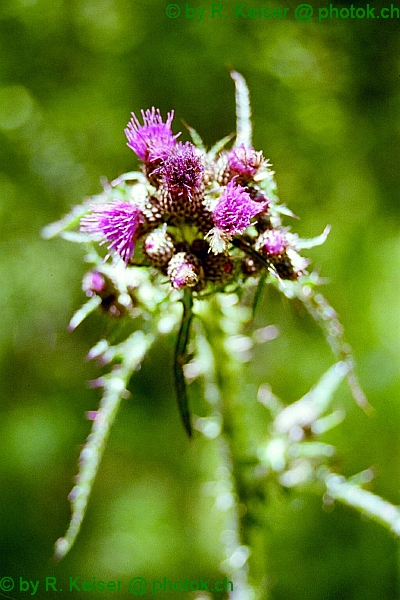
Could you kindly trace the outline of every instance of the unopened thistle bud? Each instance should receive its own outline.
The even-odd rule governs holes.
[[[200,238],[196,238],[192,243],[190,247],[190,252],[194,254],[195,256],[201,260],[205,259],[207,256],[209,252],[210,248],[209,243],[205,240]]]
[[[280,256],[271,257],[270,260],[274,270],[279,277],[284,280],[295,280],[302,275],[306,273],[306,269],[309,263],[309,261],[300,256],[295,250],[289,248]]]
[[[257,239],[255,245],[255,249],[268,259],[277,275],[282,279],[287,280],[294,280],[304,273],[309,263],[307,260],[300,256],[293,246],[297,237],[280,228],[265,230]]]
[[[262,165],[266,163],[261,152],[256,152],[253,147],[246,147],[243,143],[240,146],[232,148],[231,150],[222,154],[217,164],[217,173],[216,177],[218,182],[225,186],[231,179],[236,178],[238,183],[245,185],[252,181],[255,176]]]
[[[194,255],[184,252],[180,252],[173,256],[168,265],[167,273],[172,285],[175,289],[181,289],[185,287],[193,288],[198,284],[200,273],[200,264],[198,259]]]
[[[255,249],[267,257],[281,256],[285,251],[288,245],[287,240],[285,236],[285,232],[281,230],[277,229],[270,229],[263,232],[258,238],[255,245]]]
[[[215,283],[223,283],[229,281],[234,274],[234,264],[232,260],[228,255],[222,254],[215,255],[208,253],[203,261],[203,265],[206,279]]]
[[[227,158],[227,168],[232,176],[238,175],[240,177],[247,180],[251,180],[255,175],[262,164],[264,160],[262,152],[258,152],[252,147],[245,147],[243,143],[240,146],[232,148],[228,153]]]
[[[174,244],[172,238],[166,232],[166,224],[161,228],[153,231],[145,238],[143,245],[143,251],[145,255],[149,260],[153,266],[160,268],[165,267],[172,257],[174,253]]]

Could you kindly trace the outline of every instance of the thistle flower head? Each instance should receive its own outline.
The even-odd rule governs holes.
[[[198,283],[199,277],[199,261],[195,256],[185,252],[179,252],[173,256],[168,265],[168,276],[171,282],[172,287],[178,290],[187,287],[194,287]]]
[[[208,253],[203,260],[203,264],[205,275],[207,280],[216,282],[217,283],[222,283],[231,280],[234,274],[234,263],[229,255],[223,254],[214,255],[213,253]]]
[[[189,142],[183,144],[179,141],[170,151],[168,155],[159,168],[154,173],[161,175],[164,184],[171,194],[190,198],[193,192],[197,191],[201,185],[204,169],[201,156],[196,150],[195,146]]]
[[[253,147],[246,147],[243,143],[240,146],[232,148],[227,155],[228,165],[228,169],[231,173],[247,179],[253,178],[263,161],[263,157],[262,152],[256,152]]]
[[[253,201],[250,195],[243,187],[239,185],[232,179],[226,187],[221,197],[212,214],[215,225],[219,229],[225,234],[231,236],[244,232],[250,224],[252,218],[263,211],[266,207],[266,203]]]
[[[159,109],[151,108],[151,110],[141,111],[143,125],[141,125],[136,115],[132,112],[132,117],[125,130],[125,134],[128,140],[127,145],[136,153],[140,160],[147,164],[150,164],[164,159],[175,145],[178,135],[174,136],[171,129],[174,112],[168,113],[166,122],[164,124]]]
[[[161,268],[165,266],[173,256],[174,250],[174,246],[172,238],[166,233],[166,223],[164,226],[151,232],[144,241],[143,248],[144,253],[153,266]]]
[[[256,243],[256,249],[260,251],[267,256],[277,256],[282,255],[285,251],[288,245],[287,240],[283,231],[278,229],[269,229],[264,232],[259,238]]]
[[[116,200],[106,204],[92,205],[91,208],[92,212],[81,219],[80,230],[89,234],[95,239],[100,241],[100,245],[107,244],[108,250],[120,256],[124,261],[126,265],[133,256],[135,243],[139,228],[143,220],[143,215],[138,207],[128,202]]]

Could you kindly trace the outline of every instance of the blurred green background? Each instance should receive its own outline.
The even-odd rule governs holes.
[[[84,298],[79,285],[85,269],[80,248],[61,240],[43,241],[39,231],[85,197],[100,191],[100,176],[112,179],[136,166],[135,155],[125,146],[124,128],[132,111],[154,107],[175,111],[174,132],[181,130],[181,119],[196,128],[208,145],[235,130],[234,86],[228,71],[232,66],[245,76],[251,92],[255,149],[262,149],[275,168],[280,199],[302,218],[292,225],[305,238],[320,234],[328,222],[333,228],[326,244],[309,252],[315,266],[328,281],[323,291],[340,315],[357,360],[359,377],[376,414],[370,419],[355,405],[344,385],[338,395],[349,416],[328,438],[338,446],[338,466],[345,476],[375,465],[377,474],[372,490],[399,505],[400,281],[399,193],[400,185],[400,31],[398,19],[336,19],[299,23],[293,18],[295,3],[267,3],[271,7],[290,7],[288,19],[234,19],[235,2],[223,4],[229,19],[211,19],[211,3],[188,4],[206,9],[201,23],[184,17],[185,3],[180,18],[166,18],[165,3],[127,0],[3,0],[0,9],[0,292],[2,311],[0,335],[0,577],[13,577],[17,583],[10,596],[19,599],[30,594],[18,591],[18,577],[42,582],[36,598],[60,597],[42,588],[46,574],[67,582],[69,576],[128,581],[136,575],[152,579],[220,579],[222,517],[203,485],[213,477],[216,461],[214,444],[198,435],[192,445],[187,442],[175,405],[171,372],[174,337],[163,338],[132,380],[132,398],[124,403],[111,435],[78,543],[59,566],[51,562],[54,541],[64,533],[69,517],[68,496],[80,448],[90,428],[83,412],[97,407],[99,391],[86,389],[85,382],[99,374],[99,368],[83,359],[89,349],[111,326],[103,316],[93,316],[71,335],[65,326]],[[265,566],[272,600],[386,600],[400,598],[396,542],[385,530],[340,505],[327,514],[318,497],[297,493],[270,501],[267,514]],[[319,328],[274,292],[266,292],[256,325],[277,325],[281,336],[257,348],[253,361],[247,365],[248,382],[269,382],[278,396],[288,403],[303,395],[333,361]]]

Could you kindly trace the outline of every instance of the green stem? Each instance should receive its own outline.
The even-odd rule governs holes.
[[[232,245],[233,245],[243,251],[261,265],[265,267],[269,272],[274,272],[273,268],[270,262],[263,256],[260,253],[253,249],[251,245],[243,239],[238,237],[234,237],[231,241]]]
[[[253,413],[249,405],[249,399],[246,393],[244,366],[229,349],[229,339],[242,333],[244,321],[239,306],[223,307],[214,296],[203,310],[204,326],[211,355],[208,359],[213,365],[213,376],[219,393],[217,406],[222,418],[222,449],[221,456],[225,469],[229,471],[232,484],[232,492],[235,498],[234,513],[232,523],[236,522],[237,546],[232,555],[249,555],[240,569],[236,569],[231,565],[232,572],[227,571],[241,590],[240,598],[266,598],[265,579],[266,566],[265,561],[266,552],[264,528],[259,518],[265,511],[263,493],[254,476],[254,464],[256,453],[256,445],[253,433],[258,428],[252,417]]]
[[[187,349],[190,333],[190,327],[193,316],[193,299],[189,291],[185,290],[182,300],[183,308],[183,314],[175,351],[174,368],[175,383],[178,406],[184,427],[190,438],[192,435],[192,429],[186,383],[183,368],[187,358]]]

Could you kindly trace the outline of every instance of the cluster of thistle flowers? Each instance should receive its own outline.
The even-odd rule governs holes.
[[[81,230],[108,247],[108,253],[123,260],[126,265],[137,264],[138,254],[142,264],[150,264],[168,278],[172,287],[179,290],[187,288],[199,293],[209,284],[223,286],[239,276],[246,278],[256,274],[266,266],[271,273],[281,279],[294,280],[304,273],[308,262],[297,253],[298,237],[282,227],[276,203],[265,191],[273,178],[273,172],[261,152],[241,144],[227,150],[210,153],[190,142],[182,143],[172,131],[173,111],[163,123],[159,110],[153,109],[142,112],[143,125],[134,114],[125,131],[129,146],[141,160],[145,183],[145,193],[137,193],[137,186],[132,185],[129,197],[91,205],[91,211],[81,219]],[[86,283],[86,292],[101,295],[105,288],[104,277],[100,274],[93,274]]]

